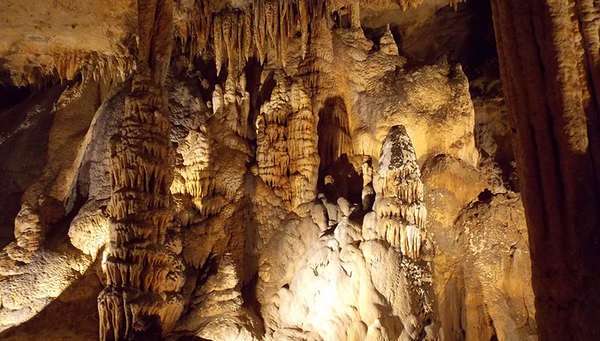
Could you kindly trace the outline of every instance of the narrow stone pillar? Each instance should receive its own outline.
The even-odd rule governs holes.
[[[107,276],[107,286],[98,297],[101,340],[145,339],[145,335],[151,331],[155,338],[170,330],[183,310],[183,300],[181,291],[184,281],[184,268],[180,255],[181,243],[173,222],[170,187],[173,180],[173,160],[170,139],[169,109],[166,94],[163,87],[170,59],[172,44],[172,0],[138,0],[139,37],[137,69],[132,81],[132,91],[125,101],[124,119],[117,133],[111,140],[111,180],[112,192],[109,206],[110,224],[110,239],[103,261],[103,270]]]

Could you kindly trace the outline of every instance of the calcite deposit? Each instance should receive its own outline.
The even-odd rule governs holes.
[[[420,0],[240,0],[6,1],[0,8],[0,340],[336,341],[593,340],[600,338],[598,278],[598,157],[598,4],[592,1]]]

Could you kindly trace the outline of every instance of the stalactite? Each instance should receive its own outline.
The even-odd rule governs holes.
[[[376,198],[373,208],[379,219],[377,231],[380,237],[386,240],[393,246],[399,247],[402,253],[416,259],[420,258],[420,248],[425,236],[426,209],[423,203],[423,185],[420,179],[420,173],[412,143],[404,126],[393,126],[389,132],[383,143],[380,157],[378,170],[374,179],[374,185],[376,193]]]
[[[238,8],[229,5],[225,6],[215,13],[210,12],[211,8],[210,3],[196,0],[195,14],[187,25],[180,25],[177,35],[182,42],[188,43],[191,56],[207,51],[207,45],[212,44],[218,74],[227,58],[238,58],[234,63],[241,67],[243,59],[247,60],[252,56],[256,56],[260,64],[264,64],[268,57],[272,58],[274,62],[285,67],[290,44],[296,33],[300,32],[302,59],[306,57],[308,50],[311,22],[316,22],[323,19],[329,24],[329,15],[335,10],[333,2],[329,1],[301,0],[281,1],[277,0],[265,0],[255,1],[250,5]],[[273,51],[269,57],[267,51]]]
[[[310,22],[308,8],[308,3],[305,1],[301,1],[299,4],[300,25],[301,33],[301,44],[302,58],[305,59],[308,49],[308,44],[309,36],[308,31]]]
[[[228,62],[228,72],[233,73],[239,69],[233,69],[233,65],[237,60],[237,56],[240,55],[236,45],[237,39],[237,21],[235,20],[237,16],[237,12],[227,10],[221,13],[223,13],[221,21],[222,43],[222,48],[225,52],[224,55]],[[240,66],[236,64],[237,68]]]
[[[221,71],[224,60],[224,49],[223,44],[224,46],[223,39],[223,24],[222,26],[223,18],[217,15],[213,20],[213,49],[215,57],[215,61],[217,73],[218,76]]]
[[[253,34],[252,27],[253,29],[252,19],[253,17],[251,11],[244,11],[243,16],[243,55],[246,63],[254,55],[253,50]]]

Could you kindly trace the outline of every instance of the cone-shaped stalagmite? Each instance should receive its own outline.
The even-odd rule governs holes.
[[[381,238],[387,240],[390,245],[400,248],[402,253],[415,259],[419,259],[421,244],[424,238],[424,232],[426,217],[426,210],[423,204],[423,185],[420,178],[420,173],[412,143],[404,126],[394,126],[390,130],[383,143],[379,163],[379,169],[374,180],[375,189],[377,194],[373,209],[377,213],[379,220],[377,229]]]

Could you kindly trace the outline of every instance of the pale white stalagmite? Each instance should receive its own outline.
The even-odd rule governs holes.
[[[378,170],[374,178],[374,186],[376,193],[376,198],[373,208],[379,218],[378,231],[380,237],[386,240],[393,246],[400,248],[402,253],[415,259],[419,258],[421,246],[424,238],[426,211],[423,201],[423,185],[420,178],[420,173],[412,143],[404,126],[394,126],[390,130],[382,146]]]
[[[123,340],[136,333],[136,324],[159,323],[161,330],[168,333],[183,310],[183,299],[180,291],[184,281],[184,267],[178,252],[176,230],[172,227],[171,194],[170,189],[173,178],[172,154],[170,140],[169,110],[163,86],[170,55],[172,40],[172,0],[144,1],[139,0],[138,5],[138,16],[140,36],[137,73],[132,81],[132,94],[126,98],[124,120],[117,134],[113,137],[111,147],[111,182],[112,192],[108,209],[110,217],[110,240],[104,255],[103,269],[107,277],[107,286],[98,296],[98,307],[100,318],[100,340]],[[154,322],[156,316],[160,321]]]

